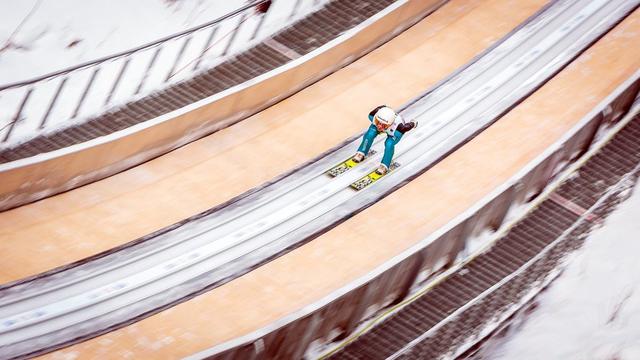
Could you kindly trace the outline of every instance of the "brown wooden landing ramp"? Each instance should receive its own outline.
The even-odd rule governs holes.
[[[510,177],[560,137],[607,95],[640,67],[640,50],[636,45],[640,36],[640,14],[635,12],[576,61],[523,103],[479,136],[426,173],[378,203],[312,242],[238,279],[197,298],[125,328],[52,354],[51,358],[66,356],[98,357],[173,358],[187,355],[260,328],[327,295],[336,289],[356,279],[426,236],[472,205]],[[467,10],[444,30],[431,35],[422,50],[433,50],[431,41],[440,40],[444,54],[451,45],[452,28],[462,33],[457,41],[485,30],[498,18],[499,11],[510,14],[517,13],[512,2],[488,1]],[[424,24],[439,21],[446,10],[450,16],[461,10],[460,2],[454,2],[402,36],[405,40],[410,36],[425,36],[417,32]],[[351,116],[355,119],[366,107],[343,93],[341,110],[357,110]],[[380,218],[398,225],[392,228],[376,226]],[[348,93],[353,94],[362,85],[355,85]],[[354,121],[352,133],[362,124]],[[373,75],[383,77],[388,68]],[[385,94],[376,94],[377,101],[381,101]],[[425,60],[418,57],[413,61],[424,64]],[[383,48],[371,55],[382,56]],[[528,16],[522,8],[522,20]],[[537,7],[531,5],[529,15]],[[479,31],[469,31],[470,26]]]
[[[540,8],[546,2],[542,0],[522,1],[516,6],[506,0],[466,1],[452,2],[392,41],[346,68],[272,107],[238,124],[118,175],[75,190],[0,214],[0,284],[43,272],[122,245],[231,199],[322,153],[366,127],[366,115],[371,108],[382,103],[398,107],[470,60]],[[394,84],[392,90],[379,84]]]

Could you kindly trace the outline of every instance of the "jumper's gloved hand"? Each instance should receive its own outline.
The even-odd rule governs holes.
[[[413,122],[403,123],[399,125],[398,124],[397,131],[404,133],[405,133],[417,127],[418,123],[415,121],[411,121]]]
[[[369,113],[369,117],[372,118],[374,117],[377,111],[384,107],[386,107],[386,105],[381,105],[379,106],[374,109]]]

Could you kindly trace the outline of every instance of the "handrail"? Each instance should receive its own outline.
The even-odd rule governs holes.
[[[225,20],[241,13],[249,9],[271,0],[254,0],[254,1],[223,16],[215,19],[208,22],[188,29],[159,39],[154,41],[137,47],[83,63],[47,74],[27,80],[1,85],[0,86],[0,91],[8,89],[27,85],[47,79],[55,77],[84,68],[111,60],[153,47],[160,44],[180,37],[208,27],[214,25],[218,24]]]

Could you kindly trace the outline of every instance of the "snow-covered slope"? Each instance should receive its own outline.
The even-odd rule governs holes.
[[[625,360],[640,359],[640,273],[638,263],[640,225],[637,220],[640,214],[640,193],[636,184],[634,194],[617,209],[605,222],[605,226],[593,232],[586,241],[585,245],[575,256],[565,271],[536,302],[535,310],[529,316],[519,316],[504,338],[489,340],[476,359],[614,359]]]
[[[201,24],[226,14],[248,3],[246,0],[86,0],[0,0],[0,84],[21,81],[132,48]],[[282,6],[275,1],[273,8],[278,14],[271,14],[262,34],[266,34],[284,25],[293,9],[296,1],[281,1]],[[301,3],[299,16],[315,4],[309,0]]]
[[[11,147],[43,133],[49,133],[82,122],[106,110],[161,89],[169,84],[188,78],[195,72],[212,66],[283,28],[325,4],[330,0],[275,0],[265,16],[250,8],[217,24],[137,52],[130,56],[116,58],[63,75],[26,86],[13,87],[0,91],[0,148]],[[245,0],[28,0],[21,1],[0,0],[0,86],[32,79],[49,73],[132,49],[217,19],[253,2]]]

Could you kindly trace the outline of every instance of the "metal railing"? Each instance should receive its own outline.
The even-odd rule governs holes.
[[[139,98],[170,84],[185,78],[203,68],[212,66],[226,57],[245,48],[259,39],[269,24],[282,28],[283,24],[293,21],[307,10],[325,3],[329,0],[250,0],[247,4],[221,17],[201,25],[138,47],[32,79],[0,86],[0,148],[31,138],[53,128],[63,128],[119,104]]]

